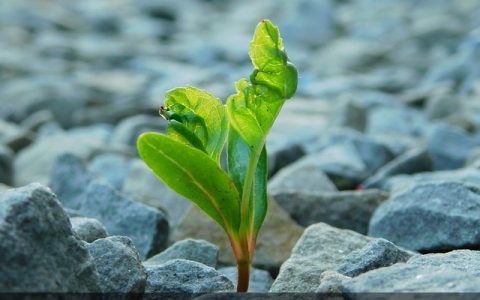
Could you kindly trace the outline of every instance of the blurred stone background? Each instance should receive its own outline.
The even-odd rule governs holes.
[[[146,131],[163,131],[167,123],[157,115],[166,90],[188,84],[210,91],[222,100],[234,92],[234,82],[252,71],[247,49],[255,27],[261,19],[269,18],[280,27],[285,46],[300,75],[296,97],[287,101],[268,139],[270,176],[269,193],[273,198],[253,264],[276,276],[283,261],[284,265],[272,291],[315,290],[326,260],[323,252],[338,256],[342,249],[366,242],[326,225],[315,225],[305,232],[305,242],[314,239],[308,251],[291,250],[306,226],[320,222],[374,236],[380,236],[409,249],[426,253],[478,246],[478,220],[472,207],[478,196],[459,197],[468,191],[477,195],[479,189],[442,183],[418,188],[430,196],[427,208],[415,206],[426,199],[412,192],[405,203],[390,205],[396,191],[419,183],[443,180],[480,185],[480,0],[243,0],[0,0],[0,191],[37,182],[48,185],[64,206],[78,235],[88,243],[107,235],[128,236],[134,242],[112,241],[138,249],[141,261],[157,253],[174,242],[191,237],[211,241],[220,247],[219,266],[233,265],[233,259],[224,234],[185,200],[181,199],[159,182],[138,158],[135,143],[139,134]],[[44,187],[32,185],[22,190],[23,196],[35,195],[55,199]],[[433,217],[416,232],[400,234],[407,224],[416,224],[427,217]],[[295,272],[308,274],[312,280],[291,281]],[[448,230],[456,226],[464,229],[464,236]],[[10,190],[5,197],[18,198],[17,192]],[[41,211],[39,217],[55,214]],[[339,242],[344,233],[348,242]],[[51,230],[45,226],[44,237]],[[59,227],[70,227],[67,221]]]

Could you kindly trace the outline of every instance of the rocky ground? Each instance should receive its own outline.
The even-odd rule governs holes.
[[[367,292],[480,292],[480,98],[480,0],[378,1],[374,0],[222,1],[90,0],[74,1],[52,0],[0,1],[0,292],[28,292],[205,293],[234,291],[236,271],[225,235],[197,209],[162,185],[138,158],[134,144],[140,132],[164,130],[166,123],[156,115],[166,90],[189,83],[207,90],[224,99],[233,92],[233,82],[252,71],[246,51],[256,22],[270,17],[281,29],[290,58],[297,66],[301,76],[296,97],[287,102],[268,140],[270,175],[270,209],[258,243],[250,292],[333,292],[355,298]]]

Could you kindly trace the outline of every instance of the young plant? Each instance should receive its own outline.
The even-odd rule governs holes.
[[[194,203],[223,228],[229,239],[237,262],[238,274],[237,291],[244,292],[248,289],[250,268],[253,258],[257,237],[267,211],[267,154],[265,144],[267,135],[285,100],[293,96],[297,86],[297,70],[288,60],[278,28],[267,20],[262,20],[256,28],[249,52],[254,68],[249,80],[243,79],[236,82],[236,93],[228,98],[225,105],[211,94],[190,86],[173,89],[166,94],[165,106],[160,107],[160,114],[169,121],[165,134],[153,133],[144,133],[139,137],[137,145],[140,156],[148,166],[167,186]],[[227,169],[221,169],[220,156],[227,143]]]

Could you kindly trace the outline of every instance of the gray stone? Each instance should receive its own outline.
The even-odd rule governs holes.
[[[269,272],[267,271],[255,268],[251,268],[250,273],[249,285],[248,292],[257,293],[264,293],[268,292],[273,282],[273,280]],[[217,270],[224,275],[236,286],[237,280],[237,267],[225,267]]]
[[[89,243],[90,243],[98,239],[107,237],[108,233],[102,223],[95,219],[82,217],[71,217],[70,220],[73,230],[78,236],[81,239]]]
[[[112,236],[106,238],[98,239],[92,243],[87,245],[89,251],[92,256],[100,278],[99,284],[103,293],[142,293],[145,287],[147,277],[144,268],[141,263],[138,252],[132,242],[128,237],[120,236]]]
[[[408,264],[414,265],[420,267],[426,267],[430,266],[439,267],[447,267],[456,270],[464,272],[477,277],[480,275],[480,251],[464,250],[456,250],[446,253],[438,253],[421,255],[413,256],[408,260]]]
[[[367,179],[362,185],[366,188],[383,188],[386,178],[394,175],[405,174],[413,174],[423,172],[432,171],[433,167],[433,160],[429,152],[424,147],[419,147],[408,151],[397,157],[382,167],[372,176]]]
[[[367,108],[357,101],[352,98],[345,98],[341,100],[343,100],[336,109],[334,114],[330,120],[330,125],[337,127],[344,127],[351,128],[358,131],[363,132],[365,129],[367,121]]]
[[[110,141],[113,143],[117,143],[135,147],[137,139],[141,133],[153,131],[158,132],[162,132],[166,129],[167,122],[159,117],[155,117],[143,115],[138,115],[136,116],[130,117],[123,120],[118,124],[114,131]]]
[[[212,268],[199,263],[182,259],[175,259],[167,262],[161,265],[149,266],[146,268],[147,278],[147,283],[145,289],[145,293],[184,293],[188,294],[199,293],[232,292],[234,288],[233,284],[228,278]]]
[[[0,291],[5,292],[99,292],[98,276],[91,256],[81,240],[77,239],[71,227],[68,217],[54,194],[47,188],[39,184],[31,184],[22,188],[12,189],[0,194],[0,250],[1,254],[0,259]]]
[[[414,253],[407,251],[396,246],[392,243],[384,239],[375,239],[362,248],[354,251],[350,253],[336,270],[339,273],[349,277],[354,277],[371,270],[389,266],[399,262],[406,262]]]
[[[2,183],[0,183],[0,192],[3,192],[9,190],[7,189],[11,189],[11,187]]]
[[[179,221],[191,205],[192,205],[190,201],[180,196],[170,189],[161,181],[154,174],[141,159],[133,159],[131,162],[130,171],[124,183],[123,192],[130,195],[134,196],[136,200],[153,207],[159,209],[165,213],[168,219],[171,228],[174,229]]]
[[[416,136],[420,136],[423,132],[424,128],[428,124],[426,119],[421,112],[409,108],[401,107],[394,107],[390,106],[383,106],[377,107],[371,110],[368,115],[368,119],[365,132],[369,134],[396,134]]]
[[[410,249],[423,252],[442,251],[460,248],[476,247],[480,246],[480,217],[480,189],[455,182],[434,183],[420,184],[394,195],[377,209],[370,222],[369,235],[385,238],[400,246]]]
[[[0,143],[6,146],[12,150],[16,152],[29,145],[33,141],[34,137],[33,133],[12,123],[7,122],[1,119],[0,120]]]
[[[344,129],[342,130],[334,130],[326,134],[319,140],[318,147],[320,149],[334,145],[348,145],[353,147],[361,158],[368,172],[374,172],[394,157],[387,147],[368,136],[354,130],[348,130]]]
[[[345,282],[351,279],[350,277],[341,274],[335,271],[328,270],[322,273],[320,277],[320,284],[314,293],[321,294],[338,294],[340,297],[342,292],[342,287]],[[339,298],[342,299],[344,298]]]
[[[0,101],[2,108],[0,114],[0,118],[11,120],[18,123],[25,119],[39,108],[47,109],[53,113],[56,120],[67,127],[73,126],[73,120],[72,115],[86,105],[86,91],[78,86],[71,78],[67,78],[63,75],[59,76],[46,73],[42,76],[36,76],[32,78],[27,77],[9,81],[5,83],[0,94]]]
[[[173,259],[184,259],[199,262],[212,268],[216,268],[219,252],[219,247],[211,243],[204,240],[185,239],[177,242],[162,252],[156,255],[151,257],[143,263],[146,266],[159,265]]]
[[[329,0],[316,1],[308,0],[301,0],[303,1],[289,2],[285,2],[280,9],[284,12],[283,16],[279,25],[282,30],[283,37],[295,44],[302,44],[312,46],[318,46],[324,44],[333,34],[333,3]],[[312,31],[311,28],[318,28],[319,30]]]
[[[474,292],[480,292],[480,279],[467,273],[444,267],[422,266],[421,267],[409,264],[401,263],[392,266],[378,269],[362,274],[352,279],[342,283],[342,293],[356,293],[356,297],[362,299],[362,293],[384,293],[407,292],[437,293]]]
[[[104,144],[99,140],[88,137],[78,137],[74,135],[62,134],[57,134],[52,136],[46,137],[36,141],[28,147],[19,152],[16,156],[14,162],[14,181],[15,185],[22,185],[30,182],[37,181],[41,183],[46,183],[52,167],[57,156],[64,153],[71,153],[83,159],[87,159],[91,154],[100,149],[104,148]]]
[[[105,179],[116,188],[121,191],[124,182],[128,176],[130,169],[130,160],[123,155],[115,153],[106,153],[97,156],[93,158],[90,162],[88,166],[88,170],[92,175],[97,177],[101,177]]]
[[[320,283],[320,275],[327,270],[335,270],[346,258],[353,251],[363,248],[372,239],[352,231],[335,228],[323,223],[318,223],[307,228],[293,249],[290,258],[282,265],[278,276],[271,287],[270,292],[315,292]]]
[[[14,155],[12,151],[8,148],[3,146],[0,143],[0,183],[2,183],[10,185],[13,183],[13,159]]]
[[[322,192],[334,192],[338,190],[335,186],[321,169],[321,168],[315,165],[311,165],[304,162],[310,162],[300,160],[289,165],[283,168],[270,179],[268,183],[268,193],[272,195],[288,191]]]
[[[80,207],[84,191],[86,187],[93,178],[87,173],[85,162],[80,157],[67,153],[57,156],[53,165],[50,176],[50,186],[64,206],[71,209],[77,209]]]
[[[307,165],[321,169],[326,174],[339,190],[352,189],[357,188],[359,184],[368,177],[369,173],[366,166],[358,152],[353,145],[344,144],[346,145],[335,145],[329,146],[321,150],[320,152],[308,154],[297,162],[299,164]]]
[[[269,177],[273,175],[284,167],[302,157],[306,153],[301,145],[294,142],[284,141],[283,142],[277,141],[275,142],[270,139],[270,142],[267,142],[268,154],[268,175]]]
[[[79,212],[87,217],[95,218],[102,222],[111,235],[121,235],[131,238],[139,252],[142,260],[162,250],[165,246],[168,239],[169,230],[168,223],[164,215],[160,211],[137,202],[133,200],[129,197],[120,193],[109,184],[99,181],[92,181],[87,187],[80,203]]]
[[[35,132],[43,125],[51,122],[55,122],[55,118],[51,111],[47,110],[39,110],[31,115],[20,123],[22,127],[32,131]]]
[[[461,182],[467,184],[476,185],[480,186],[480,170],[473,168],[465,168],[463,169],[444,171],[426,172],[413,175],[398,175],[388,178],[382,188],[392,192],[399,191],[403,189],[410,188],[418,184],[423,183],[437,182],[450,181],[456,181]]]
[[[431,130],[427,131],[427,135],[428,149],[432,155],[434,160],[434,170],[441,170],[454,169],[462,167],[469,156],[473,149],[480,146],[480,141],[461,129],[445,125],[439,125],[433,127]]]
[[[285,209],[295,221],[302,226],[306,226],[320,222],[327,223],[335,227],[353,230],[363,234],[368,233],[368,226],[370,219],[377,207],[387,199],[388,195],[378,190],[334,192],[320,193],[322,192],[310,192],[299,190],[286,190],[284,191],[276,191],[269,193],[283,209]]]

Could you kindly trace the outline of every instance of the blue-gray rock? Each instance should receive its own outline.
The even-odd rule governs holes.
[[[401,174],[412,174],[431,171],[433,170],[433,160],[429,152],[424,147],[419,147],[408,151],[397,157],[382,167],[372,176],[367,179],[362,185],[366,188],[383,188],[383,185],[388,177]]]
[[[130,160],[123,155],[115,153],[104,153],[93,158],[90,162],[88,168],[89,173],[96,177],[100,177],[105,179],[117,189],[120,190],[123,188],[123,184],[128,176],[130,169]]]
[[[384,189],[394,192],[395,191],[413,187],[414,186],[421,183],[439,182],[448,181],[455,181],[464,183],[474,185],[480,186],[480,170],[473,168],[464,168],[464,169],[441,171],[429,172],[421,173],[413,175],[398,175],[388,178],[385,182],[383,186]]]
[[[427,135],[428,151],[432,154],[434,161],[434,170],[443,170],[454,169],[462,167],[474,148],[480,147],[480,141],[463,130],[459,128],[445,125],[437,125],[427,131]]]
[[[351,280],[351,278],[347,276],[341,274],[335,271],[328,270],[322,273],[319,279],[320,284],[314,293],[321,294],[337,294],[340,298],[342,291],[342,285],[347,281]]]
[[[0,291],[5,292],[61,292],[96,292],[100,291],[98,283],[99,279],[92,258],[83,242],[76,237],[73,231],[68,218],[60,203],[50,189],[39,184],[31,184],[21,188],[8,190],[0,194],[0,253]]]
[[[19,123],[40,108],[47,109],[53,113],[58,121],[66,127],[71,127],[74,123],[73,115],[85,106],[87,94],[85,90],[80,88],[71,78],[67,78],[63,75],[61,76],[45,73],[44,76],[29,78],[20,78],[6,82],[3,87],[0,93],[0,101],[2,108],[0,114],[0,118],[11,120]]]
[[[250,275],[248,292],[255,293],[264,293],[268,292],[273,282],[273,280],[269,272],[267,271],[255,268],[251,268]],[[237,280],[237,267],[225,267],[217,270],[224,275],[236,286]]]
[[[306,228],[302,236],[294,247],[288,260],[283,263],[280,269],[278,276],[271,287],[270,292],[315,292],[320,283],[319,277],[324,271],[331,270],[335,270],[345,259],[350,253],[366,246],[371,238],[349,230],[335,228],[323,223],[319,223]]]
[[[393,293],[397,292],[424,293],[439,293],[480,292],[480,279],[468,273],[445,267],[423,266],[419,266],[403,263],[399,263],[392,266],[378,269],[362,274],[350,280],[343,281],[341,289],[343,293],[351,294],[353,299],[367,299],[365,293]]]
[[[384,145],[376,141],[370,137],[354,130],[348,130],[345,129],[341,130],[335,130],[326,134],[325,136],[320,139],[317,147],[320,149],[334,145],[348,145],[353,147],[361,158],[368,172],[374,172],[393,158],[391,151]]]
[[[192,205],[190,201],[178,195],[157,178],[141,159],[132,159],[130,169],[128,176],[125,180],[123,190],[124,193],[134,196],[136,200],[160,210],[166,214],[169,222],[170,228],[174,229],[179,221],[191,205]]]
[[[366,126],[367,120],[367,108],[357,101],[353,100],[351,97],[340,99],[344,101],[339,104],[330,120],[330,125],[336,127],[345,127],[353,129],[362,132],[364,131]]]
[[[105,146],[103,141],[87,136],[83,136],[79,137],[72,134],[60,133],[40,139],[37,139],[34,143],[20,151],[16,156],[14,160],[14,181],[15,185],[22,185],[37,181],[37,182],[44,183],[48,182],[48,178],[55,160],[60,155],[66,153],[71,153],[85,160],[96,151],[102,150]]]
[[[174,244],[162,252],[149,258],[149,259],[143,262],[144,266],[159,265],[173,259],[184,259],[199,262],[212,268],[216,268],[219,252],[219,247],[207,241],[203,240],[185,239],[174,243]]]
[[[267,142],[268,152],[268,176],[271,176],[284,167],[302,157],[305,153],[303,147],[298,143],[294,141],[289,141],[283,137],[280,139],[274,139],[270,138]]]
[[[339,190],[354,189],[368,177],[369,173],[366,166],[358,152],[353,145],[343,144],[345,145],[333,145],[325,148],[318,152],[309,154],[299,160],[297,163],[321,169],[335,185]]]
[[[71,217],[70,220],[72,227],[73,231],[77,234],[79,238],[89,243],[90,243],[98,239],[107,237],[108,233],[102,223],[97,220],[92,218],[80,217]]]
[[[149,266],[146,267],[147,279],[145,290],[145,294],[154,293],[180,293],[184,294],[203,293],[226,292],[232,292],[234,288],[233,284],[228,278],[212,268],[197,262],[180,259],[173,259],[161,265]]]
[[[365,132],[369,134],[392,134],[403,135],[418,136],[422,135],[424,129],[428,122],[424,115],[419,111],[404,107],[394,107],[391,105],[377,107],[371,110],[368,115],[368,119]]]
[[[480,194],[479,188],[462,184],[457,182],[434,183],[420,184],[394,195],[377,209],[370,222],[369,235],[384,238],[400,246],[413,250],[424,252],[442,251],[460,248],[476,247],[480,245]]]
[[[166,129],[167,122],[159,117],[155,117],[143,115],[135,115],[137,116],[130,117],[123,120],[118,124],[113,133],[110,140],[113,143],[123,144],[128,146],[135,147],[138,136],[142,133],[152,131],[158,132],[162,132]]]
[[[11,185],[13,182],[13,159],[14,155],[13,153],[9,148],[5,147],[0,144],[0,183]]]
[[[89,251],[93,258],[97,270],[99,274],[99,284],[103,293],[143,293],[145,286],[147,277],[143,266],[142,266],[138,252],[132,242],[128,237],[120,236],[112,236],[106,238],[98,239],[92,243],[87,245]]]
[[[398,247],[392,243],[384,239],[374,239],[368,243],[365,247],[354,251],[349,254],[336,270],[340,274],[350,277],[354,277],[371,270],[389,266],[399,262],[406,262],[414,253],[405,250]]]
[[[95,218],[102,222],[111,235],[121,235],[131,238],[139,252],[142,259],[149,257],[163,250],[168,239],[169,229],[168,222],[163,213],[156,209],[135,201],[129,197],[120,193],[107,183],[99,181],[93,181],[87,186],[80,202],[79,212],[87,217]]]
[[[285,2],[280,9],[282,9],[284,13],[279,25],[282,30],[283,36],[294,44],[305,44],[311,46],[318,46],[324,44],[333,34],[333,3],[329,0],[316,1],[308,0],[300,0],[302,1],[289,2]],[[311,30],[314,28],[318,28],[318,30]]]
[[[0,145],[2,144],[6,146],[15,152],[17,152],[27,146],[32,142],[34,138],[34,134],[28,130],[21,127],[15,124],[7,122],[1,119],[0,120]]]
[[[446,253],[437,253],[421,255],[417,255],[412,257],[408,260],[408,264],[409,264],[421,267],[426,267],[430,266],[439,267],[447,267],[456,270],[464,272],[477,277],[480,276],[480,251],[464,250],[456,250]]]
[[[299,224],[303,226],[311,225],[320,222],[326,223],[335,227],[353,230],[363,234],[368,233],[368,226],[370,219],[377,207],[387,199],[388,195],[378,190],[351,191],[335,192],[310,192],[299,189],[291,189],[283,191],[273,191],[269,193],[284,210]]]
[[[268,183],[268,193],[272,195],[288,191],[321,192],[336,192],[337,188],[326,175],[319,166],[310,164],[311,160],[300,160],[283,168],[270,179]]]
[[[64,206],[71,209],[79,209],[86,187],[93,178],[87,173],[85,162],[80,157],[67,153],[57,157],[53,165],[50,177],[50,186]]]

